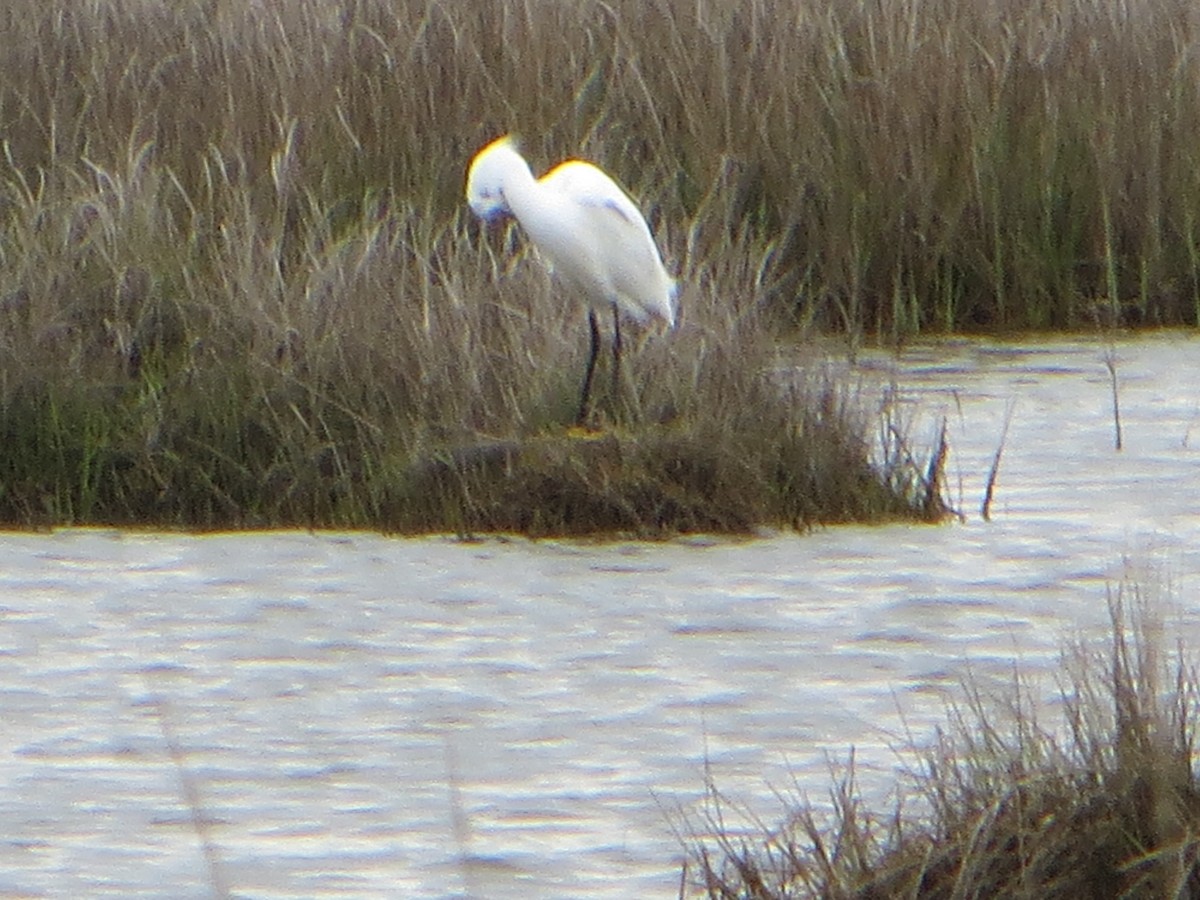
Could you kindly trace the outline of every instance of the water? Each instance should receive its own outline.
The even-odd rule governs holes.
[[[1114,453],[1112,399],[1104,343],[1060,342],[1003,347],[962,342],[862,360],[856,371],[868,396],[884,396],[893,380],[917,445],[929,444],[943,415],[951,439],[950,480],[967,520],[943,526],[851,527],[743,541],[692,539],[663,544],[388,539],[379,536],[282,533],[200,536],[79,531],[0,537],[0,896],[207,898],[218,885],[252,897],[676,897],[680,848],[670,829],[682,808],[695,816],[707,772],[722,791],[770,824],[783,818],[774,790],[804,790],[818,800],[830,785],[828,762],[854,747],[865,790],[881,797],[894,777],[893,745],[929,734],[964,673],[1006,681],[1014,670],[1051,676],[1065,638],[1106,632],[1105,589],[1131,569],[1148,584],[1166,584],[1165,615],[1173,634],[1200,646],[1200,620],[1187,588],[1199,568],[1200,340],[1168,334],[1122,342],[1116,349],[1125,450]],[[986,476],[1010,407],[1012,416],[989,523],[977,514]]]

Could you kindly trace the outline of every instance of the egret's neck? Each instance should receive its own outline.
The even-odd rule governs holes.
[[[527,221],[531,222],[538,218],[538,211],[542,205],[543,188],[534,177],[529,167],[522,161],[521,165],[513,167],[506,176],[503,189],[505,201],[510,211],[524,226]]]

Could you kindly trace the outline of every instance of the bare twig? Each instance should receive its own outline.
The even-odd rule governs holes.
[[[1116,356],[1115,349],[1111,347],[1105,352],[1104,362],[1110,374],[1113,404],[1113,411],[1115,435],[1115,450],[1120,452],[1123,448],[1122,433],[1120,418],[1118,382],[1116,363]]]
[[[949,450],[946,420],[943,418],[937,443],[928,464],[925,481],[926,494],[924,500],[924,511],[928,519],[935,519],[947,512],[948,508],[944,498],[944,483],[945,463]]]
[[[986,483],[985,493],[981,506],[981,516],[984,521],[990,521],[990,509],[1001,459],[1012,417],[1014,405],[1011,399],[1007,407],[1001,435],[992,463]]]
[[[189,810],[193,828],[199,841],[208,870],[209,880],[214,897],[221,900],[232,897],[222,871],[220,856],[212,837],[209,817],[205,814],[197,785],[187,765],[185,752],[179,742],[172,725],[166,700],[157,696],[152,704],[170,757],[179,774],[184,800]]]
[[[451,736],[447,735],[444,740],[444,746],[452,825],[455,841],[458,847],[459,856],[466,896],[472,899],[481,896],[474,883],[472,864],[470,823],[464,811],[460,787],[457,756]]]

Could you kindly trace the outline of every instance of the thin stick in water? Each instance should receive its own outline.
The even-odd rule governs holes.
[[[465,812],[460,791],[460,782],[457,756],[451,735],[445,735],[444,746],[452,829],[458,849],[463,881],[467,898],[476,898],[481,896],[474,883],[473,858],[470,847],[471,843],[470,823]]]
[[[994,456],[986,483],[985,493],[981,506],[981,516],[984,521],[990,521],[990,508],[1003,450],[1006,443],[1007,434],[1011,423],[1014,407],[1014,403],[1010,400],[1008,404],[999,443]]]
[[[1120,452],[1123,448],[1122,433],[1120,418],[1118,382],[1115,350],[1111,348],[1106,352],[1104,359],[1105,364],[1110,374],[1113,404],[1113,411],[1115,435],[1115,450]]]
[[[230,891],[221,870],[219,853],[212,839],[209,819],[204,812],[196,782],[187,767],[185,755],[172,726],[166,700],[159,696],[152,702],[169,755],[179,774],[184,800],[189,810],[193,829],[199,841],[207,867],[213,896],[221,900],[231,897]]]

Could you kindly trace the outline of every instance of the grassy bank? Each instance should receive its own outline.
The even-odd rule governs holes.
[[[921,466],[872,466],[906,457],[865,437],[876,425],[828,416],[852,400],[811,373],[779,402],[763,384],[780,326],[898,342],[921,331],[1197,322],[1200,311],[1200,104],[1194,11],[1185,0],[1028,6],[935,0],[714,3],[509,1],[473,6],[404,0],[289,0],[285,3],[13,0],[0,13],[0,404],[6,455],[0,475],[0,521],[14,523],[151,521],[213,527],[290,522],[341,526],[590,529],[588,522],[641,531],[925,515]],[[647,341],[608,412],[613,438],[606,445],[567,440],[512,452],[564,422],[583,361],[579,315],[526,256],[516,235],[483,234],[462,209],[463,169],[478,146],[513,129],[538,167],[577,153],[608,167],[641,200],[684,287],[680,333]],[[513,512],[512,497],[546,500],[537,516]],[[812,500],[813,485],[838,485],[839,496]]]
[[[608,8],[534,3],[460,8],[413,2],[161,3],[144,0],[74,3],[15,0],[0,15],[0,344],[0,522],[11,525],[90,523],[226,527],[295,524],[405,531],[518,529],[536,534],[620,531],[649,534],[941,514],[937,491],[892,430],[881,447],[852,395],[810,366],[789,374],[770,337],[777,327],[780,243],[746,207],[731,148],[668,134],[649,79],[682,75],[638,56],[680,28],[666,9],[613,20]],[[567,433],[583,363],[582,311],[557,291],[512,232],[484,234],[462,207],[464,165],[481,142],[514,125],[527,131],[534,159],[576,148],[597,156],[642,197],[683,280],[683,325],[670,338],[647,336],[615,389],[599,399],[606,425],[599,437]]]
[[[1199,688],[1194,663],[1164,641],[1162,620],[1136,587],[1126,585],[1109,597],[1113,636],[1107,648],[1079,643],[1064,651],[1057,722],[1039,715],[1041,686],[1019,682],[1006,696],[990,696],[968,681],[963,702],[950,708],[948,721],[931,746],[907,750],[918,762],[896,808],[884,812],[871,808],[855,790],[852,767],[832,787],[833,816],[826,816],[798,797],[781,827],[756,839],[732,834],[724,824],[721,799],[713,788],[708,823],[694,829],[710,836],[690,841],[690,897],[754,900],[785,898],[1033,898],[1194,897],[1200,894],[1200,796],[1195,767],[1196,721]]]

